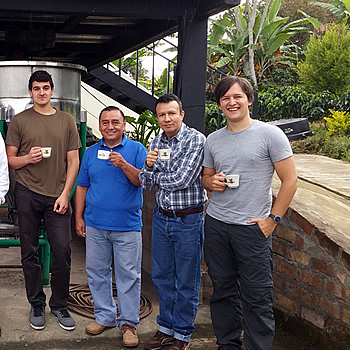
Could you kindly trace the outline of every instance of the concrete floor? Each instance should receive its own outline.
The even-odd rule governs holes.
[[[27,349],[39,350],[43,349],[58,350],[68,349],[107,350],[112,350],[126,349],[122,346],[120,331],[116,328],[107,330],[100,335],[93,337],[85,334],[85,328],[93,319],[71,312],[76,322],[76,331],[68,332],[60,328],[56,320],[46,307],[46,328],[41,331],[36,331],[31,328],[28,321],[30,308],[25,293],[23,275],[20,265],[20,256],[19,247],[13,247],[0,249],[0,266],[6,265],[6,268],[0,268],[0,323],[2,330],[2,335],[0,339],[0,349],[12,350]],[[196,329],[191,340],[191,350],[217,349],[216,341],[211,323],[209,306],[201,303],[195,323]],[[149,276],[143,276],[142,287],[142,292],[151,300],[153,309],[152,314],[141,320],[138,331],[141,344],[135,349],[143,349],[143,342],[155,333],[157,329],[156,317],[158,313],[158,298]],[[84,240],[75,236],[72,242],[72,263],[71,284],[82,284],[87,283],[85,269],[85,247]],[[294,350],[297,343],[300,350],[309,350],[318,348],[311,348],[307,340],[302,343],[299,338],[281,329],[277,335],[273,350]],[[45,287],[45,292],[49,298],[51,292],[49,287]]]
[[[2,334],[0,340],[0,349],[33,349],[37,350],[46,349],[56,350],[69,349],[89,349],[115,350],[124,349],[121,343],[120,331],[116,328],[108,330],[98,336],[93,337],[85,334],[85,328],[92,320],[87,317],[72,313],[76,323],[76,331],[68,332],[60,328],[55,318],[46,310],[46,328],[41,331],[36,331],[31,328],[28,321],[30,308],[25,295],[23,276],[20,266],[20,253],[18,247],[0,248],[0,302],[0,325],[2,329]],[[333,207],[336,200],[338,206],[349,213],[350,185],[350,164],[336,161],[329,161],[329,158],[307,155],[295,155],[299,175],[304,182],[319,188],[319,190],[311,189],[312,193],[327,191],[322,194],[324,202],[319,209]],[[217,349],[211,323],[209,306],[201,303],[195,323],[196,328],[191,343],[191,350]],[[153,312],[139,323],[138,332],[141,343],[136,349],[143,349],[143,342],[155,333],[157,329],[156,317],[158,313],[158,298],[148,275],[143,277],[143,293],[149,297],[153,306]],[[277,332],[273,350],[317,350],[311,339],[302,339],[296,334],[283,329],[283,324],[277,324]],[[85,249],[84,240],[75,236],[72,242],[72,264],[71,283],[76,284],[86,283],[85,260]],[[311,202],[306,203],[298,198],[308,189],[306,185],[299,188],[294,205],[301,205],[307,210]],[[333,213],[329,213],[329,220],[336,220]],[[50,288],[45,288],[46,295],[50,297]],[[342,220],[349,220],[349,215]],[[306,194],[309,199],[310,194]]]
[[[0,253],[0,266],[7,264],[7,268],[0,268],[0,325],[2,329],[2,335],[0,339],[0,349],[13,350],[27,349],[40,350],[44,349],[57,350],[69,349],[106,350],[112,350],[126,349],[122,346],[120,331],[116,328],[107,330],[100,335],[93,337],[85,334],[85,328],[93,319],[71,312],[76,322],[76,331],[68,332],[60,328],[56,320],[46,307],[46,328],[41,331],[36,331],[31,328],[28,321],[30,308],[25,294],[23,274],[20,265],[20,257],[19,246],[11,248],[1,248]],[[191,345],[191,350],[212,350],[217,349],[216,341],[211,323],[209,305],[201,304],[199,308],[195,324],[196,328],[192,338]],[[157,329],[156,317],[158,313],[158,297],[149,276],[143,276],[142,287],[142,292],[151,300],[153,309],[152,314],[141,320],[138,331],[141,344],[135,349],[143,349],[143,342],[155,333]],[[83,284],[87,282],[85,270],[85,247],[84,240],[75,236],[72,242],[72,263],[71,284]],[[303,340],[285,330],[279,328],[277,333],[273,350],[305,350],[318,349],[311,346],[308,339]],[[49,299],[50,293],[50,287],[45,287],[45,292]],[[8,267],[12,265],[18,267]]]

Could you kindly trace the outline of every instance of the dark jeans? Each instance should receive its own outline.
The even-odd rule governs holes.
[[[213,293],[210,305],[213,325],[218,344],[222,345],[224,350],[233,349],[242,349],[241,334],[244,327],[244,343],[247,350],[271,350],[274,336],[275,325],[273,311],[272,290],[273,286],[272,277],[272,237],[266,238],[257,224],[253,225],[239,225],[227,224],[206,215],[205,224],[204,257],[208,267],[208,272],[213,284]]]
[[[44,220],[45,226],[53,257],[53,263],[51,273],[51,285],[52,295],[49,302],[49,306],[54,309],[66,307],[69,294],[71,255],[70,243],[71,239],[71,216],[72,212],[71,205],[64,215],[58,214],[52,210],[56,199],[56,198],[46,196],[35,193],[18,183],[16,183],[15,192],[16,205],[18,213],[22,260],[28,301],[32,304],[38,302],[45,304],[46,298],[42,285],[42,271],[38,256],[39,244],[39,230],[42,218]]]

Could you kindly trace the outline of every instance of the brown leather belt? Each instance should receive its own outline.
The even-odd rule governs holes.
[[[190,208],[186,209],[178,210],[173,211],[164,209],[160,207],[159,206],[159,211],[162,215],[173,218],[176,217],[183,217],[186,215],[197,213],[200,213],[204,211],[204,207],[202,206],[200,207]]]

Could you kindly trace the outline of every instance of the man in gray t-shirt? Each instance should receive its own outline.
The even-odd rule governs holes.
[[[211,301],[211,315],[219,349],[241,349],[241,334],[244,327],[244,343],[247,350],[271,350],[273,341],[275,328],[272,295],[272,233],[287,209],[297,188],[297,177],[291,147],[285,134],[277,127],[250,118],[249,107],[253,101],[253,88],[247,79],[230,76],[221,80],[214,93],[219,107],[226,116],[228,126],[209,135],[204,150],[203,185],[211,194],[205,222],[204,256],[213,285],[213,295]],[[275,170],[281,182],[280,190],[272,206],[271,182]]]

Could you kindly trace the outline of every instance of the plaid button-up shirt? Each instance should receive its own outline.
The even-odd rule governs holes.
[[[160,149],[171,149],[170,161],[165,161],[157,160],[153,167],[149,167],[145,164],[141,170],[139,175],[141,186],[146,190],[151,190],[156,184],[158,187],[156,194],[157,205],[164,209],[171,210],[176,210],[199,206],[204,204],[207,198],[206,193],[201,184],[202,174],[203,149],[205,141],[205,136],[196,130],[188,127],[183,123],[177,135],[168,140],[164,132],[153,139],[149,146],[149,152],[155,148]]]

